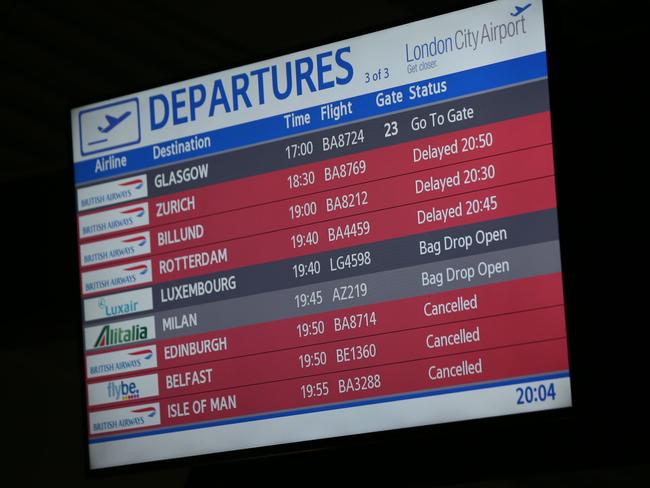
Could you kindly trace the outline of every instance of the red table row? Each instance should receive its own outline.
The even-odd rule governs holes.
[[[380,148],[281,170],[148,199],[151,226],[187,220],[203,216],[280,201],[372,181],[398,176],[466,161],[493,156],[551,143],[550,121],[548,111],[533,115]],[[437,148],[448,146],[456,150],[439,159],[430,159],[414,162],[414,150],[426,149],[430,146]],[[478,137],[490,133],[486,142],[478,142]],[[102,209],[79,214],[84,215],[101,212],[107,209]],[[286,203],[282,208],[282,213],[289,215]],[[296,183],[290,183],[292,176],[297,178]]]
[[[326,192],[310,196],[212,216],[155,229],[152,250],[153,255],[162,251],[185,246],[195,246],[197,239],[183,241],[182,245],[160,244],[174,240],[167,237],[181,235],[182,229],[199,224],[204,228],[210,228],[210,240],[217,242],[265,233],[280,229],[286,229],[394,207],[522,181],[552,175],[554,170],[552,149],[550,145],[540,147],[403,176],[348,187],[343,191]],[[156,267],[160,273],[168,273],[165,268]]]
[[[215,215],[211,222],[222,231],[222,240],[331,219],[361,212],[394,206],[439,196],[441,192],[428,192],[416,195],[415,179],[442,178],[455,175],[456,168],[441,172],[431,172],[426,169],[450,166],[451,162],[446,160],[413,164],[413,157],[406,159],[406,154],[410,148],[389,146],[375,151],[371,159],[363,160],[366,167],[371,163],[373,168],[386,168],[383,173],[390,173],[363,183],[346,182],[345,188],[327,188],[306,196],[289,195],[266,202],[262,202],[226,212],[220,209],[228,195],[223,195],[213,185],[149,200],[150,223],[152,227],[211,215]],[[461,166],[457,186],[450,189],[455,193],[554,173],[551,146],[547,144],[547,151],[540,153],[523,149],[498,156],[484,157],[470,165]],[[474,181],[463,170],[491,163],[493,158],[501,163],[496,178]],[[264,194],[263,188],[274,188],[275,173],[270,173],[257,187],[241,191]],[[240,187],[248,180],[240,180]],[[420,143],[418,147],[427,147]]]
[[[402,331],[411,328],[430,326],[559,305],[563,303],[562,281],[560,273],[545,275],[470,288],[438,293],[286,319],[212,331],[205,333],[165,339],[143,344],[157,344],[157,364],[162,369],[299,347]],[[110,349],[112,351],[131,349],[130,345]],[[105,354],[102,350],[90,352],[88,356]]]
[[[221,236],[222,230],[210,221],[211,216],[186,225],[201,225],[206,230],[201,238],[196,240],[195,244],[209,244],[186,251],[158,256],[153,260],[153,284],[208,274],[236,268],[340,249],[416,234],[548,209],[556,207],[555,188],[553,175],[533,180],[478,191],[458,196],[446,197],[423,203],[411,204],[352,217],[249,237],[213,244]],[[125,290],[142,285],[119,288]],[[89,296],[105,293],[84,293]]]
[[[161,413],[161,427],[233,417],[252,415],[393,395],[454,386],[562,371],[568,369],[568,361],[565,337],[545,341],[500,348],[370,367],[345,372],[325,374],[307,378],[300,378],[169,398],[160,401]]]
[[[553,307],[446,324],[376,335],[369,337],[291,349],[202,363],[196,365],[157,370],[159,398],[163,398],[285,380],[396,363],[431,357],[444,356],[478,350],[490,349],[557,338],[565,336],[564,306]]]

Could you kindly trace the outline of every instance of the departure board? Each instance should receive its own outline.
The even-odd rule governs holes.
[[[76,194],[90,466],[97,468],[571,406],[542,2],[498,1],[77,109],[71,113]]]

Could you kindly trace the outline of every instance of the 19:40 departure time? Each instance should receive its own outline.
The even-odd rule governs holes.
[[[303,233],[292,234],[290,238],[293,249],[299,249],[305,247],[316,246],[319,242],[319,235],[318,231],[314,230]]]
[[[294,277],[298,279],[310,276],[315,276],[321,273],[321,264],[319,260],[313,260],[308,262],[295,264],[292,267]]]
[[[335,257],[329,257],[329,271],[334,272],[361,267],[370,265],[372,262],[371,251],[361,251],[338,255]],[[292,265],[293,276],[297,279],[319,275],[321,272],[321,263],[319,259],[297,263]]]

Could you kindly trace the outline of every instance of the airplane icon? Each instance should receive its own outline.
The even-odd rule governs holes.
[[[108,125],[104,127],[98,126],[98,130],[103,133],[107,133],[109,132],[128,117],[131,113],[130,111],[126,111],[125,113],[118,117],[114,117],[110,115],[105,115],[106,120],[108,123]]]
[[[132,98],[80,110],[78,115],[80,151],[83,156],[139,143],[141,139],[140,116],[139,102],[137,98]]]
[[[511,16],[515,17],[521,14],[533,4],[529,3],[522,7],[520,7],[515,5],[515,11],[514,13],[510,13]]]

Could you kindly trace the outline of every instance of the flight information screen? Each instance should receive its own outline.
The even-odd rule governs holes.
[[[90,464],[96,468],[569,406],[571,402],[559,244],[542,2],[499,1],[73,110],[72,119]]]

